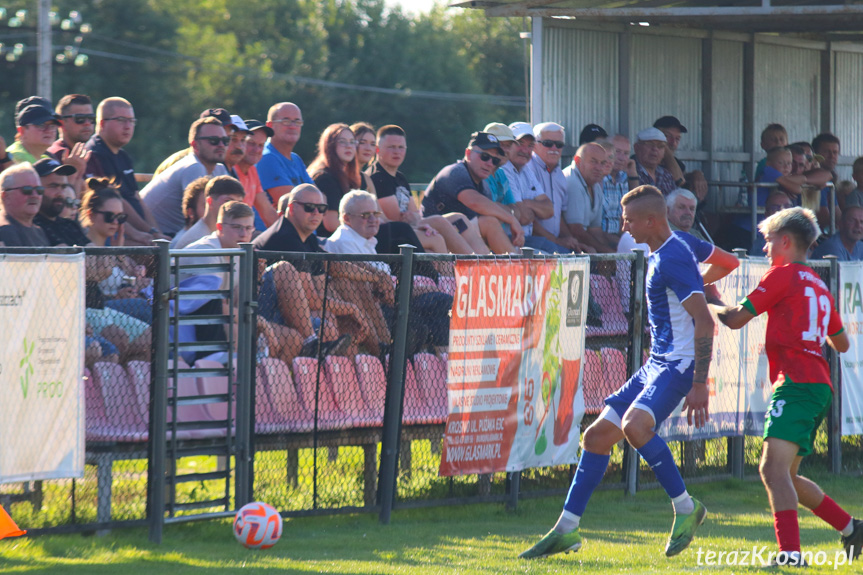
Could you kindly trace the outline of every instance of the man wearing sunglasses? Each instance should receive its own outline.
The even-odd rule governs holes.
[[[44,189],[39,211],[34,219],[34,223],[42,228],[51,246],[84,246],[92,242],[87,237],[78,221],[60,217],[67,204],[65,193],[66,189],[72,189],[68,179],[75,174],[75,167],[70,165],[62,164],[53,158],[43,158],[33,165],[40,178],[41,184]]]
[[[462,160],[443,168],[435,177],[425,192],[423,207],[425,216],[442,215],[448,219],[459,213],[469,219],[470,225],[478,228],[480,235],[492,252],[497,254],[518,253],[517,247],[524,246],[524,233],[521,224],[510,209],[489,199],[482,192],[485,180],[494,173],[504,160],[505,155],[499,139],[495,135],[485,132],[474,132],[471,137]],[[510,224],[512,240],[507,236],[502,223]]]
[[[167,234],[174,235],[184,227],[184,216],[182,208],[183,192],[188,184],[202,176],[214,177],[229,174],[222,163],[230,140],[222,123],[214,117],[205,117],[192,122],[187,139],[193,152],[153,178],[141,192],[142,201],[151,211],[159,228]]]
[[[552,216],[534,222],[533,234],[575,252],[582,252],[584,246],[571,234],[563,216],[567,206],[567,182],[560,165],[562,152],[565,145],[565,132],[562,126],[553,122],[545,122],[532,127],[535,140],[532,157],[525,167],[542,188],[544,195],[552,200]]]
[[[10,167],[0,173],[0,201],[2,208],[0,215],[0,245],[7,247],[32,246],[37,247],[50,245],[44,231],[32,221],[40,209],[43,190],[38,174],[30,163],[24,162]]]
[[[60,122],[60,132],[59,137],[47,150],[46,154],[60,162],[71,166],[76,169],[69,177],[69,182],[77,192],[81,192],[85,173],[94,172],[93,168],[87,170],[91,152],[84,147],[95,132],[96,117],[91,100],[88,96],[80,94],[70,94],[62,97],[57,104],[55,110]]]

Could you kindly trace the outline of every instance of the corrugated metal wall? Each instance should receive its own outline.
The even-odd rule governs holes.
[[[629,109],[633,134],[652,125],[657,118],[666,115],[674,115],[687,127],[688,133],[681,140],[679,150],[698,150],[702,148],[701,125],[702,102],[701,63],[701,39],[668,37],[640,34],[635,34],[632,40],[631,99]]]
[[[863,57],[863,53],[835,52],[835,61],[834,84],[835,88],[834,109],[834,134],[840,139],[842,155],[857,156],[863,155],[863,103]]]
[[[744,152],[744,114],[743,110],[744,96],[744,44],[740,42],[715,40],[713,44],[712,70],[713,76],[713,132],[712,141],[714,152]],[[714,180],[738,181],[743,163],[714,162],[711,173]],[[724,203],[733,203],[736,199],[736,189],[728,189],[726,194],[730,199]]]
[[[783,125],[788,132],[789,142],[804,140],[810,141],[820,130],[820,52],[816,50],[766,44],[756,42],[755,53],[755,79],[754,150],[760,151],[760,134],[766,125],[777,122]]]
[[[615,33],[551,27],[544,30],[543,55],[543,121],[555,121],[565,126],[567,143],[575,145],[582,127],[589,123],[598,123],[611,133],[616,129],[618,121],[618,39]]]

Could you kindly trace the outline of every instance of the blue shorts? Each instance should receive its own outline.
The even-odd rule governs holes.
[[[626,411],[633,406],[650,413],[654,420],[654,429],[670,415],[692,388],[694,369],[694,362],[690,360],[682,360],[668,361],[651,356],[645,364],[616,392],[604,400],[609,409],[604,414],[605,418],[619,426]]]

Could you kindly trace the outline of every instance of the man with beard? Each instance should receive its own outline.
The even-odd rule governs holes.
[[[83,246],[91,243],[87,237],[78,221],[59,217],[66,206],[66,198],[63,192],[68,188],[72,188],[68,178],[75,175],[75,166],[63,164],[52,158],[43,158],[33,165],[40,178],[44,193],[42,197],[39,212],[33,220],[35,224],[42,228],[51,246]]]
[[[55,111],[59,119],[60,125],[60,136],[47,150],[47,155],[62,163],[72,166],[76,170],[69,175],[69,183],[77,193],[81,191],[88,162],[92,153],[84,147],[95,131],[96,118],[90,97],[80,94],[70,94],[62,97],[57,104]]]

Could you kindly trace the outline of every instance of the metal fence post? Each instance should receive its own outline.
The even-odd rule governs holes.
[[[387,386],[387,396],[384,417],[379,475],[381,510],[379,519],[382,524],[389,524],[396,494],[398,458],[403,405],[403,397],[405,378],[406,344],[408,337],[408,324],[412,286],[412,272],[414,247],[410,245],[400,245],[401,266],[397,294],[397,311]]]
[[[254,363],[253,356],[256,327],[254,323],[256,315],[253,287],[255,268],[254,246],[250,243],[244,243],[239,246],[244,252],[240,259],[238,314],[237,369],[235,381],[237,385],[236,394],[236,445],[237,451],[235,455],[235,504],[238,509],[252,500],[252,479],[251,466],[252,462],[251,441],[253,424],[252,405],[252,387],[254,383]]]
[[[841,424],[842,420],[841,408],[843,387],[842,387],[839,355],[831,347],[829,363],[834,394],[828,418],[828,451],[830,455],[832,473],[841,474],[842,466]],[[829,289],[838,305],[840,293],[840,268],[838,258],[831,255],[824,258],[830,261]]]
[[[635,373],[642,366],[642,354],[644,325],[643,320],[644,316],[645,286],[645,256],[643,250],[632,250],[636,257],[632,274],[632,317],[630,375]],[[626,495],[634,495],[637,491],[639,463],[639,453],[626,441],[624,447],[624,462],[623,460],[625,491]]]
[[[733,436],[728,439],[728,452],[730,472],[732,477],[741,480],[744,478],[745,464],[745,434],[738,436]],[[747,251],[742,248],[737,248],[733,250],[739,260],[748,259]],[[736,302],[723,302],[730,306]]]
[[[147,517],[149,521],[149,540],[154,543],[161,543],[165,510],[166,439],[167,425],[167,369],[169,349],[169,302],[171,295],[169,242],[165,240],[155,240],[158,249],[156,282],[153,295],[153,322],[152,329],[153,355],[151,371],[150,403],[148,482],[148,500]]]

